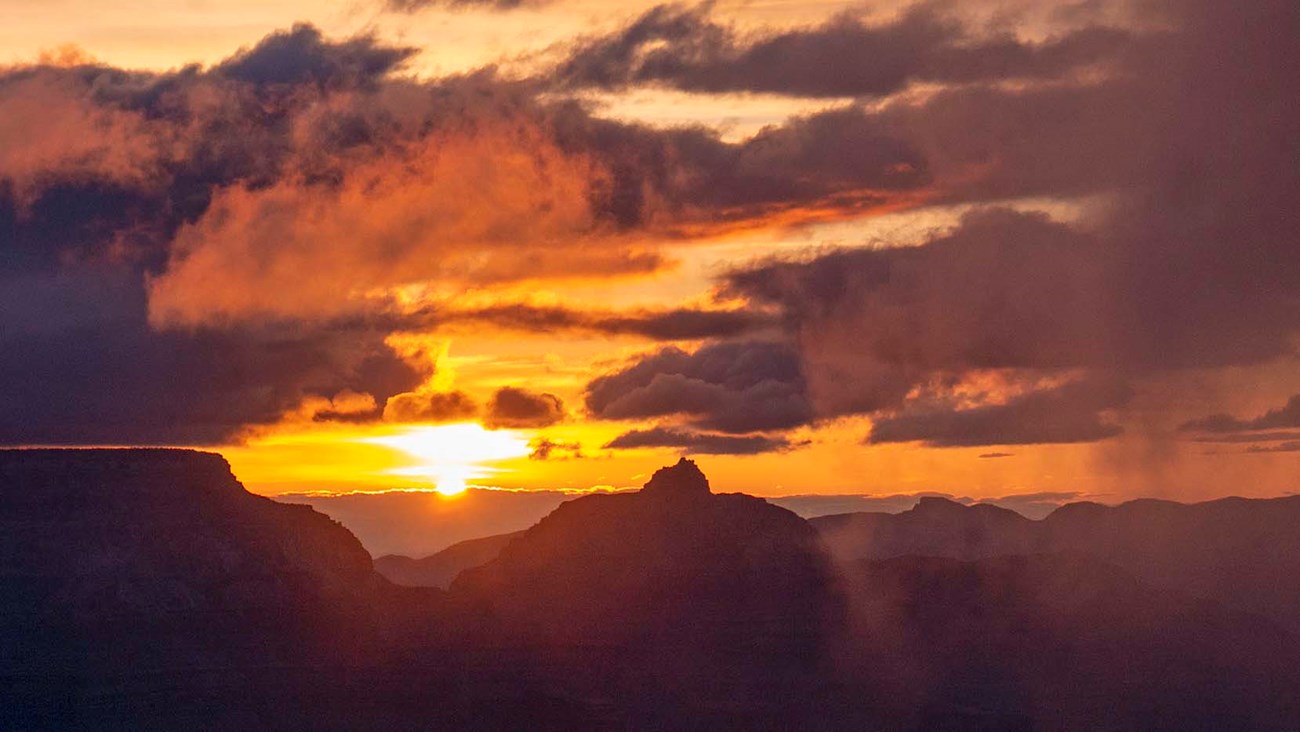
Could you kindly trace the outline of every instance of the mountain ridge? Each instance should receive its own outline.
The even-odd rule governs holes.
[[[461,572],[447,591],[396,586],[375,572],[370,556],[346,528],[307,507],[283,505],[248,493],[216,454],[146,451],[0,451],[0,727],[24,729],[139,728],[765,728],[1016,729],[1020,728],[1179,729],[1202,723],[1245,729],[1295,729],[1300,652],[1295,635],[1258,617],[1152,584],[1116,564],[1086,553],[978,557],[970,560],[910,555],[875,560],[832,555],[815,525],[758,497],[712,493],[698,465],[685,461],[657,472],[642,492],[585,496],[566,502],[482,565]],[[986,551],[1028,523],[997,509],[967,508],[931,501],[897,522],[896,541],[922,546],[930,528],[954,551]],[[1268,512],[1266,524],[1289,536],[1296,528]],[[1061,526],[1075,528],[1097,510],[1084,508]],[[1180,522],[1150,536],[1172,541]],[[1257,521],[1252,503],[1229,506]]]
[[[458,542],[434,554],[417,558],[394,554],[379,556],[374,559],[374,566],[377,571],[395,584],[414,587],[434,587],[447,589],[458,574],[465,569],[482,565],[497,556],[507,544],[526,533],[522,530]]]
[[[1187,504],[1157,499],[1139,499],[1114,506],[1088,502],[1067,504],[1042,519],[1030,519],[997,507],[978,508],[936,498],[900,514],[852,513],[810,519],[837,561],[876,560],[909,555],[943,557],[967,560],[1006,555],[1068,553],[1087,554],[1122,568],[1156,587],[1166,587],[1220,602],[1226,606],[1266,616],[1297,633],[1300,628],[1300,496],[1263,499],[1232,497]]]

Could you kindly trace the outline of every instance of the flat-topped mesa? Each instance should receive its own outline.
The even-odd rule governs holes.
[[[641,494],[647,496],[679,498],[707,496],[711,495],[711,489],[707,478],[694,461],[682,457],[675,465],[659,469],[643,487]]]
[[[16,511],[52,511],[64,513],[75,510],[134,511],[142,504],[153,506],[178,504],[191,505],[200,500],[210,505],[244,504],[255,500],[236,480],[224,458],[217,454],[181,449],[24,449],[0,450],[0,508],[10,516]]]
[[[246,492],[221,455],[185,450],[151,449],[0,450],[0,545],[0,577],[32,583],[49,591],[18,610],[36,615],[53,610],[78,618],[131,617],[147,622],[166,617],[173,628],[202,626],[205,613],[263,613],[272,618],[296,610],[326,613],[345,602],[360,603],[377,580],[370,556],[352,534],[330,518],[305,506],[280,503]]]
[[[922,496],[911,510],[919,514],[938,515],[963,514],[969,507],[947,498],[938,496]]]

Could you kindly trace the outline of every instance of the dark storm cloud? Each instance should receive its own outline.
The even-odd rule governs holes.
[[[887,24],[870,25],[852,14],[841,14],[821,25],[741,40],[732,29],[709,20],[710,6],[661,5],[652,9],[617,33],[580,43],[554,72],[561,85],[618,89],[634,85],[657,84],[694,92],[763,92],[810,97],[849,97],[889,95],[916,81],[955,82],[1054,77],[1104,61],[1122,49],[1130,36],[1119,29],[1088,27],[1039,43],[1022,41],[1009,34],[978,37],[932,3],[914,7]]]
[[[750,342],[723,342],[704,346],[692,354],[672,346],[642,357],[620,370],[594,379],[586,387],[585,402],[591,415],[600,419],[622,420],[684,415],[696,427],[730,433],[787,429],[807,423],[813,416],[804,392],[804,380],[796,352],[781,343],[754,341]]]
[[[535,392],[516,387],[504,387],[495,392],[488,404],[484,420],[486,426],[493,429],[505,428],[516,429],[538,428],[553,425],[564,420],[566,416],[562,400],[552,394]]]
[[[940,374],[999,368],[1066,368],[1107,363],[1113,355],[1100,324],[1097,300],[1109,289],[1104,263],[1090,238],[1040,216],[993,209],[967,215],[956,231],[917,248],[863,249],[832,253],[805,263],[773,263],[732,275],[729,286],[756,301],[781,305],[796,330],[803,366],[812,381],[820,415],[868,413],[897,407],[916,388]]]
[[[0,141],[0,224],[7,240],[0,261],[7,268],[19,264],[48,268],[69,258],[95,258],[112,246],[113,256],[153,270],[165,264],[171,239],[181,225],[203,216],[216,190],[236,183],[261,187],[288,175],[329,176],[328,164],[305,172],[301,156],[295,156],[293,122],[328,93],[342,93],[372,85],[410,56],[411,49],[386,47],[369,36],[329,43],[311,26],[297,26],[291,31],[274,34],[207,72],[193,65],[171,73],[127,72],[94,64],[69,68],[37,66],[0,70],[0,111],[9,119],[8,138]],[[297,129],[334,156],[373,139],[373,123],[344,110],[311,117],[313,124]]]
[[[923,150],[940,199],[977,202],[1004,197],[1107,195],[1072,223],[994,208],[976,209],[955,229],[917,247],[833,252],[798,262],[771,262],[730,276],[732,292],[785,311],[818,416],[865,412],[878,418],[876,440],[922,439],[937,444],[974,444],[966,432],[984,431],[978,442],[1104,438],[1116,428],[1085,409],[1068,418],[1042,410],[1040,434],[991,423],[1053,398],[1050,392],[999,408],[994,401],[976,411],[906,417],[937,390],[994,370],[1014,381],[1055,374],[1106,383],[1182,369],[1261,364],[1293,353],[1300,322],[1300,263],[1294,233],[1300,225],[1300,160],[1291,141],[1300,136],[1300,79],[1285,70],[1300,64],[1300,53],[1281,28],[1297,22],[1294,3],[1267,2],[1236,6],[1190,1],[1147,6],[1163,30],[1143,37],[1114,72],[1087,84],[1020,89],[985,88],[941,91],[925,100],[888,105],[873,120]],[[1216,418],[1197,427],[1238,429],[1250,421]]]
[[[17,124],[0,148],[0,223],[12,223],[12,260],[50,267],[72,249],[77,257],[124,256],[151,271],[151,316],[160,324],[208,323],[247,317],[306,316],[342,303],[339,293],[449,275],[481,284],[523,278],[651,272],[665,263],[657,252],[604,235],[639,228],[685,235],[760,223],[777,214],[796,221],[801,210],[850,216],[927,185],[925,162],[912,147],[859,111],[845,108],[793,120],[733,144],[707,128],[665,129],[597,118],[579,103],[544,96],[535,82],[502,80],[488,72],[424,82],[392,77],[411,50],[384,46],[370,37],[328,42],[311,26],[278,33],[210,70],[191,67],[167,74],[129,73],[105,67],[32,67],[0,72],[0,113]],[[310,280],[283,276],[310,264],[318,275]],[[472,161],[492,156],[503,163],[476,167]],[[460,207],[428,205],[460,196]],[[394,240],[394,246],[370,246],[379,238]],[[561,243],[576,256],[554,254]]]
[[[712,227],[729,222],[759,219],[766,213],[819,205],[849,214],[891,202],[890,196],[923,189],[931,180],[926,162],[913,145],[875,118],[853,107],[833,109],[765,128],[754,137],[735,143],[722,142],[715,131],[700,127],[657,129],[642,125],[593,118],[585,107],[572,102],[555,108],[555,137],[564,150],[599,151],[609,176],[593,191],[600,202],[600,213],[622,228],[658,224],[666,228]]]
[[[310,397],[329,397],[344,389],[369,392],[379,399],[413,388],[422,378],[384,345],[385,331],[314,329],[307,331],[267,326],[245,326],[234,329],[157,332],[147,327],[143,292],[133,277],[96,271],[78,271],[21,283],[11,279],[0,282],[0,310],[6,314],[0,342],[0,444],[218,444],[236,437],[246,426],[272,422]]]
[[[961,447],[995,445],[1091,442],[1117,436],[1123,429],[1106,419],[1103,413],[1126,403],[1131,396],[1131,391],[1121,385],[1107,384],[1075,383],[1014,398],[1006,403],[961,409],[944,408],[879,418],[874,421],[868,441],[873,444],[919,441],[931,447]]]
[[[419,51],[414,47],[390,47],[379,44],[373,37],[363,36],[340,42],[326,41],[315,27],[300,23],[290,30],[272,33],[252,48],[244,50],[215,67],[213,72],[231,79],[259,84],[274,84],[294,86],[310,83],[322,86],[356,86],[377,81],[399,67]]]
[[[788,450],[793,445],[784,438],[753,435],[744,436],[713,433],[703,433],[663,427],[655,427],[650,429],[629,431],[617,437],[605,445],[605,449],[670,448],[680,449],[686,454],[727,455],[751,455]]]
[[[273,422],[310,400],[329,405],[336,394],[352,392],[380,400],[415,387],[423,376],[383,344],[387,332],[361,324],[236,324],[229,327],[160,332],[149,326],[146,281],[166,263],[171,236],[186,222],[202,214],[215,188],[237,181],[258,181],[281,175],[290,131],[282,121],[288,107],[249,96],[268,83],[312,83],[336,89],[377,79],[410,54],[406,49],[383,49],[370,38],[327,44],[313,29],[298,27],[239,55],[208,73],[192,67],[168,74],[130,73],[100,66],[15,68],[0,72],[0,104],[12,136],[0,141],[0,307],[5,319],[0,340],[0,444],[214,444],[236,439],[247,427]],[[361,412],[334,413],[327,407],[317,418],[352,420],[366,418]]]
[[[1277,429],[1300,428],[1300,394],[1292,396],[1283,406],[1271,410],[1253,419],[1239,419],[1226,414],[1218,414],[1186,422],[1180,426],[1180,430],[1189,432],[1226,433]]]

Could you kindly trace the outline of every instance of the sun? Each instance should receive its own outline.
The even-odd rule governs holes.
[[[365,438],[364,442],[382,445],[399,450],[414,460],[416,464],[392,469],[392,474],[425,479],[432,482],[436,491],[442,495],[451,496],[462,494],[475,480],[480,480],[496,472],[491,463],[527,456],[529,452],[528,440],[514,430],[488,430],[478,423],[458,423],[460,424],[413,426],[395,434]]]

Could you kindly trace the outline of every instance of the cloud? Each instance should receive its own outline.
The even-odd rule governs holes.
[[[1006,458],[1016,456],[1012,453],[996,452],[989,453],[985,453],[978,455],[978,458],[983,459],[995,459]]]
[[[479,413],[479,405],[467,394],[461,391],[415,391],[392,396],[386,402],[382,415],[385,421],[401,423],[442,423],[463,421],[475,418]]]
[[[778,430],[850,413],[890,419],[949,411],[948,423],[1010,418],[1009,406],[1067,382],[1140,384],[1175,371],[1261,364],[1294,354],[1300,323],[1300,208],[1293,140],[1300,139],[1292,1],[1135,4],[1130,30],[1083,29],[1032,42],[976,31],[926,8],[881,25],[844,17],[828,25],[742,38],[686,11],[644,17],[646,40],[624,38],[628,61],[595,67],[667,84],[725,67],[753,69],[755,85],[813,85],[803,53],[841,54],[869,41],[879,68],[846,64],[819,75],[868,87],[868,75],[898,64],[877,86],[931,82],[924,90],[796,118],[734,143],[702,127],[664,129],[601,118],[542,79],[509,81],[487,72],[443,79],[399,78],[410,51],[365,37],[330,41],[306,26],[279,33],[213,67],[138,73],[90,64],[0,70],[0,362],[0,441],[208,442],[348,390],[384,401],[416,390],[424,375],[384,342],[406,315],[393,305],[411,285],[448,288],[644,274],[667,266],[653,240],[840,217],[930,202],[975,205],[955,230],[937,232],[918,247],[830,252],[751,266],[724,279],[725,295],[746,298],[757,316],[675,313],[483,313],[483,317],[662,338],[723,339],[696,349],[659,351],[591,382],[584,398],[597,419],[666,419],[676,429],[733,434]],[[1071,220],[1013,212],[995,203],[1031,197],[1081,204]],[[1055,431],[1102,434],[1110,424],[1098,408]],[[682,50],[680,70],[653,60],[660,46]],[[717,53],[690,45],[721,33]],[[927,434],[949,434],[932,418]]]
[[[7,323],[1,335],[1,442],[210,444],[225,441],[350,389],[382,403],[415,391],[427,374],[385,343],[385,333],[428,324],[428,313],[395,309],[395,289],[418,283],[461,287],[542,278],[561,280],[643,274],[665,266],[644,235],[734,224],[840,197],[846,210],[882,194],[854,192],[863,186],[911,186],[915,175],[891,173],[900,156],[889,146],[870,164],[841,165],[814,131],[826,125],[867,146],[874,138],[836,116],[795,121],[752,144],[724,142],[709,129],[667,130],[597,118],[577,103],[539,97],[540,86],[482,74],[425,81],[395,76],[411,52],[366,36],[330,41],[308,26],[273,34],[210,69],[190,66],[168,72],[131,72],[93,64],[0,69],[0,297]],[[740,336],[770,327],[766,314],[702,310],[573,312],[495,309],[476,314],[484,320],[672,340]],[[432,418],[442,412],[414,397],[401,397],[389,413]],[[323,419],[361,419],[325,409]]]
[[[1240,419],[1227,414],[1216,414],[1188,421],[1179,426],[1179,432],[1192,434],[1195,441],[1202,442],[1234,444],[1249,443],[1244,452],[1255,454],[1287,453],[1300,451],[1300,416],[1300,394],[1291,396],[1284,405],[1267,411],[1263,414],[1249,419]]]
[[[148,328],[140,283],[126,272],[107,275],[98,269],[73,268],[53,278],[42,274],[0,278],[0,308],[7,316],[0,343],[0,444],[211,445],[238,439],[250,426],[278,422],[284,414],[298,412],[305,400],[320,400],[331,409],[352,413],[357,403],[347,398],[334,405],[339,393],[367,394],[377,401],[414,388],[424,376],[384,344],[387,332],[364,328],[317,328],[309,330],[248,325],[232,329],[158,332]]]
[[[730,338],[776,327],[778,322],[771,314],[745,309],[716,310],[689,308],[662,310],[629,310],[623,311],[579,310],[561,306],[544,306],[524,304],[499,304],[474,309],[431,310],[427,322],[434,327],[465,323],[490,325],[499,328],[535,333],[549,333],[575,331],[614,335],[630,335],[662,341]]]
[[[821,25],[744,38],[732,29],[709,19],[711,6],[659,5],[618,32],[580,42],[553,72],[560,84],[570,87],[616,89],[651,84],[704,93],[759,92],[808,97],[845,97],[884,96],[901,90],[914,82],[967,82],[992,80],[1053,78],[1107,61],[1125,47],[1130,34],[1115,28],[1087,27],[1039,42],[1025,41],[1009,33],[979,34],[940,12],[936,3],[915,5],[887,23],[870,24],[853,13],[842,13]]]
[[[579,459],[585,457],[580,443],[575,441],[571,442],[554,440],[544,437],[533,439],[529,444],[531,451],[528,459],[540,461]]]
[[[538,255],[591,228],[587,182],[592,172],[582,161],[564,156],[535,131],[486,128],[469,134],[425,139],[402,153],[347,165],[342,183],[316,186],[294,177],[265,188],[234,187],[217,193],[204,217],[178,231],[167,270],[150,282],[151,319],[161,326],[264,317],[319,317],[355,309],[370,290],[430,279],[479,283],[533,278],[556,270],[563,260]],[[628,257],[617,246],[595,252],[575,266],[564,266],[563,274],[653,270],[656,259]],[[215,288],[214,282],[240,283],[240,288]],[[310,279],[290,276],[300,271],[312,271]]]
[[[117,188],[152,187],[164,172],[165,151],[173,144],[174,132],[160,124],[119,108],[99,104],[86,80],[109,72],[91,67],[73,67],[0,72],[0,209],[7,198],[14,218],[40,216],[43,212],[33,210],[44,191],[61,186],[86,186],[97,183],[102,193]]]
[[[1211,432],[1199,433],[1190,439],[1195,442],[1208,443],[1222,443],[1273,442],[1287,440],[1300,440],[1300,431],[1240,432]]]
[[[544,98],[536,82],[503,80],[488,72],[425,82],[393,76],[412,49],[383,45],[369,35],[331,42],[310,26],[297,25],[206,71],[195,66],[160,74],[91,67],[40,67],[0,73],[0,106],[8,129],[0,148],[0,218],[11,218],[21,251],[57,260],[57,251],[39,251],[55,227],[77,230],[57,239],[59,248],[75,245],[83,256],[128,258],[147,273],[151,321],[158,327],[218,326],[243,320],[338,318],[372,310],[399,287],[429,280],[457,286],[490,286],[503,282],[645,274],[665,266],[660,254],[636,232],[693,235],[785,217],[849,215],[912,193],[927,183],[923,160],[855,110],[836,110],[790,121],[743,142],[728,143],[706,128],[665,130],[593,117],[590,110],[571,100]],[[40,122],[53,109],[55,123]]]
[[[997,372],[1009,380],[1080,379],[1096,383],[1158,381],[1178,371],[1264,364],[1293,354],[1300,325],[1300,275],[1294,237],[1300,188],[1293,157],[1276,144],[1300,133],[1300,116],[1278,104],[1300,96],[1300,80],[1279,70],[1300,62],[1295,45],[1284,41],[1277,23],[1294,16],[1294,6],[1272,1],[1237,7],[1192,1],[1147,7],[1138,22],[1148,27],[1105,75],[1060,84],[950,88],[882,105],[872,113],[873,123],[919,150],[933,178],[933,199],[977,204],[955,231],[938,233],[919,247],[833,252],[798,261],[768,262],[730,277],[732,292],[785,311],[791,340],[796,344],[817,416],[863,412],[886,418],[920,408],[939,393]],[[934,433],[938,442],[962,442],[969,419],[1000,414],[991,410],[884,424],[889,440]],[[1001,210],[987,202],[1032,195],[1088,202],[1071,221]],[[1063,425],[1045,415],[1041,439],[1110,434],[1108,423],[1085,414]],[[1016,430],[1000,439],[1033,440]]]
[[[566,416],[562,400],[552,394],[539,393],[516,387],[504,387],[495,392],[488,404],[483,424],[492,429],[523,429],[544,427],[556,424],[564,420]]]
[[[1081,371],[1101,380],[1201,368],[1259,364],[1292,354],[1300,320],[1300,277],[1294,242],[1300,186],[1292,156],[1276,145],[1300,132],[1300,116],[1277,101],[1300,97],[1300,80],[1279,70],[1298,63],[1296,47],[1283,39],[1277,23],[1294,16],[1294,6],[1271,1],[1238,8],[1194,1],[1162,5],[1140,21],[1161,29],[1142,33],[1109,73],[1085,82],[1023,87],[950,88],[885,105],[872,115],[872,123],[915,146],[929,166],[936,200],[982,202],[1009,197],[1106,195],[1070,223],[990,208],[969,213],[958,228],[915,248],[831,253],[806,261],[770,263],[732,276],[734,291],[786,311],[818,415],[898,409],[917,391],[992,369],[1019,369],[1065,377]]]
[[[318,405],[308,404],[314,421],[330,422],[364,422],[371,421],[381,413],[378,404],[372,395],[348,389],[344,389],[328,399],[320,398]]]
[[[727,455],[751,455],[789,450],[793,445],[784,438],[753,435],[746,436],[712,433],[704,433],[660,427],[641,430],[633,430],[620,435],[605,445],[605,449],[678,448],[686,454]]]
[[[326,41],[319,30],[308,24],[297,24],[290,30],[273,33],[260,41],[255,47],[243,50],[215,67],[214,73],[236,80],[263,85],[295,86],[313,84],[322,87],[343,87],[352,88],[375,82],[397,69],[419,51],[415,48],[387,46],[378,42],[371,36],[360,36],[341,42]]]
[[[1289,398],[1285,405],[1268,411],[1259,417],[1243,420],[1224,414],[1217,414],[1187,422],[1181,425],[1179,429],[1186,432],[1227,433],[1277,429],[1300,428],[1300,393]]]
[[[1259,446],[1257,445],[1247,448],[1246,452],[1255,454],[1282,453],[1300,452],[1300,441],[1291,441],[1268,446]]]
[[[722,142],[715,131],[696,126],[661,129],[593,117],[588,108],[573,101],[553,106],[555,135],[563,149],[596,151],[609,176],[596,188],[606,219],[621,228],[650,228],[683,235],[713,232],[725,227],[765,221],[780,214],[788,218],[858,214],[914,195],[930,182],[924,159],[894,131],[882,128],[876,119],[853,107],[835,108],[770,126],[751,138],[733,143]]]
[[[591,415],[600,419],[623,420],[673,416],[684,416],[694,427],[736,434],[757,431],[786,429],[808,423],[812,417],[797,354],[783,343],[756,341],[711,343],[691,353],[671,346],[641,357],[622,369],[593,379],[586,387],[585,402]]]
[[[872,444],[921,441],[932,447],[961,447],[991,445],[1034,444],[1090,442],[1117,436],[1123,429],[1104,418],[1103,412],[1124,405],[1131,397],[1131,391],[1122,385],[1078,382],[1048,390],[1029,393],[1002,404],[980,406],[966,409],[951,408],[901,414],[874,420],[868,442]]]
[[[9,68],[0,72],[0,282],[0,309],[6,313],[6,327],[0,334],[0,400],[7,405],[0,419],[0,444],[220,444],[239,439],[252,428],[298,414],[332,421],[368,419],[363,399],[381,400],[416,387],[422,375],[384,343],[388,331],[364,322],[282,325],[246,321],[226,327],[159,332],[148,325],[147,279],[166,264],[175,231],[204,214],[216,190],[232,184],[265,185],[282,173],[293,125],[284,122],[321,99],[321,85],[335,93],[375,79],[406,52],[386,52],[370,38],[332,44],[301,28],[278,36],[207,73],[194,66],[167,73],[129,72],[93,64]],[[296,88],[270,95],[271,82],[257,77],[253,62],[279,43],[278,62],[294,54],[306,66],[323,59],[332,76],[315,80],[307,94]],[[212,281],[203,286],[220,289],[233,283]]]
[[[827,254],[806,262],[775,262],[731,274],[729,289],[760,304],[780,306],[786,313],[809,384],[809,395],[820,417],[895,409],[915,390],[942,376],[989,369],[1063,369],[1103,365],[1117,358],[1107,325],[1107,297],[1112,291],[1105,254],[1091,237],[1039,215],[992,209],[967,214],[958,229],[915,248],[849,250]]]

